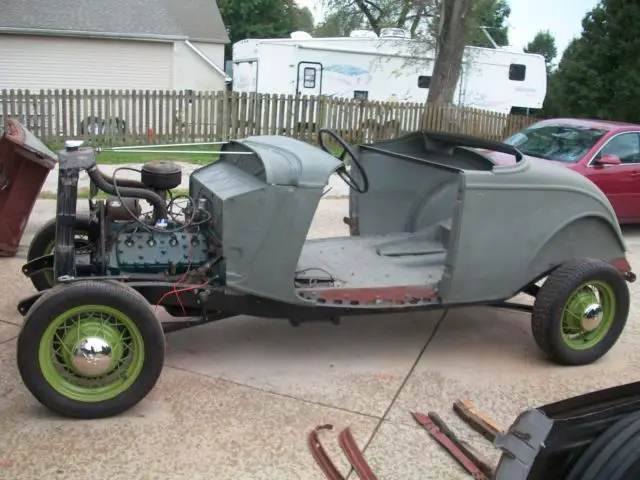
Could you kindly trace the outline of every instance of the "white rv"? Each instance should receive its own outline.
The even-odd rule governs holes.
[[[304,32],[294,32],[290,38],[274,39],[246,39],[233,44],[232,74],[234,91],[279,94],[307,95],[375,101],[425,102],[434,65],[434,52],[423,51],[424,45],[407,37],[406,31],[399,29],[383,29],[379,37],[372,32],[360,31],[353,32],[350,37],[326,38],[314,38]],[[468,46],[466,50],[454,101],[457,105],[482,109],[507,114],[516,111],[541,108],[546,94],[547,82],[545,59],[540,55],[511,51],[506,48],[482,48]]]

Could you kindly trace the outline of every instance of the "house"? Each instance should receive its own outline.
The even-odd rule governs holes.
[[[58,0],[0,0],[0,89],[112,89],[223,90],[229,80],[224,71],[224,47],[229,38],[215,0]]]

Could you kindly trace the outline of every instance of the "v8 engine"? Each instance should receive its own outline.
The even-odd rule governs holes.
[[[119,274],[123,271],[136,271],[152,273],[163,272],[175,274],[185,269],[189,266],[199,266],[205,263],[209,257],[209,248],[206,236],[202,233],[170,233],[138,231],[139,232],[122,232],[118,234],[108,253],[107,268],[110,274]]]
[[[120,169],[116,169],[110,182],[115,193],[105,201],[91,199],[93,243],[89,253],[91,266],[98,274],[109,275],[161,274],[169,278],[189,272],[190,278],[199,273],[211,273],[210,269],[220,260],[220,246],[210,225],[213,213],[207,210],[207,202],[197,202],[188,195],[173,195],[171,191],[181,185],[182,173],[180,166],[172,162],[153,161],[145,163],[140,171],[140,182],[133,180],[119,180],[115,177]],[[143,210],[144,191],[152,192],[164,202],[151,202],[151,210]],[[104,185],[94,185],[110,179],[103,178],[96,181],[92,177],[92,194],[98,186],[107,192]]]

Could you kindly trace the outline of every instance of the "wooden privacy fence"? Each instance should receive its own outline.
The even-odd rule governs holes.
[[[0,116],[16,117],[44,142],[57,143],[70,138],[83,138],[96,145],[113,145],[224,140],[262,134],[286,135],[315,142],[319,128],[330,127],[350,141],[366,142],[393,137],[419,129],[428,129],[469,134],[485,138],[499,140],[533,122],[533,117],[509,115],[463,107],[417,103],[374,102],[316,97],[211,91],[47,90],[1,90],[0,95]]]

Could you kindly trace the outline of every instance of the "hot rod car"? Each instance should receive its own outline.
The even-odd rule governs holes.
[[[153,161],[143,165],[139,180],[120,180],[102,173],[96,163],[97,150],[70,140],[59,154],[59,175],[56,217],[35,236],[23,271],[40,291],[18,303],[24,322],[17,344],[18,369],[27,388],[45,406],[69,417],[94,418],[117,414],[137,404],[154,386],[163,368],[166,332],[243,314],[289,319],[294,325],[313,320],[338,321],[341,316],[475,305],[530,309],[534,340],[550,359],[565,366],[592,363],[612,348],[626,324],[630,302],[628,285],[635,277],[625,257],[625,243],[609,201],[595,185],[581,175],[551,163],[526,159],[512,146],[462,135],[423,131],[371,144],[351,145],[329,128],[319,131],[318,146],[283,136],[257,136],[225,142],[219,159],[192,172],[184,207],[172,192],[180,184],[182,172],[176,163]],[[307,239],[309,228],[330,176],[338,174],[350,187],[347,237]],[[76,210],[78,181],[81,170],[89,174],[92,184],[87,217]],[[483,150],[497,151],[514,156],[513,165],[496,165]],[[508,301],[521,292],[536,297],[532,307]],[[160,323],[152,308],[162,306],[176,319]],[[106,200],[98,196],[99,190],[113,196]],[[152,206],[146,214],[142,204]]]

